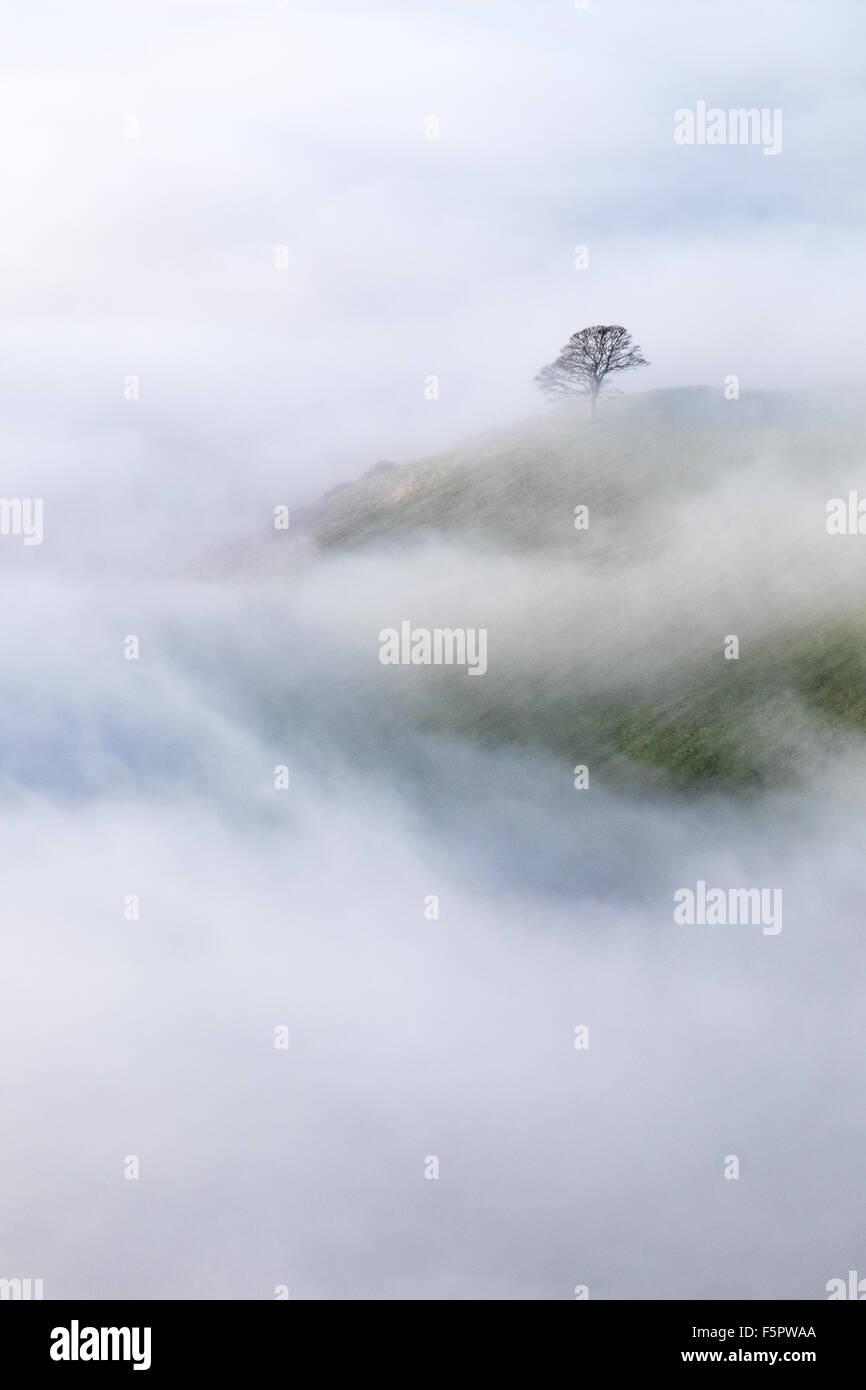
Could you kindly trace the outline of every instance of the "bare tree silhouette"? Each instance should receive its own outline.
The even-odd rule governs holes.
[[[625,328],[618,325],[595,325],[574,333],[562,349],[555,361],[543,367],[534,379],[540,390],[549,398],[578,395],[588,398],[590,419],[595,417],[597,399],[603,388],[607,377],[614,373],[649,364]]]

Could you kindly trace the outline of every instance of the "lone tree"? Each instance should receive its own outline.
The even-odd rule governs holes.
[[[611,374],[649,364],[625,328],[618,325],[597,325],[575,332],[562,349],[556,360],[543,367],[534,380],[544,395],[552,399],[562,396],[583,396],[588,398],[590,419],[595,417],[597,399],[605,384],[606,378]]]

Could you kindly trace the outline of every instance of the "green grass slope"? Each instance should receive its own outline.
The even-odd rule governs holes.
[[[329,493],[305,518],[307,533],[320,553],[394,555],[426,543],[516,564],[522,592],[539,592],[539,630],[500,605],[489,641],[501,651],[484,680],[444,670],[425,672],[424,695],[409,700],[413,720],[432,732],[469,737],[488,746],[545,749],[617,779],[657,782],[688,788],[755,789],[788,777],[816,757],[866,733],[866,590],[865,537],[828,537],[824,525],[824,502],[862,479],[866,408],[862,392],[749,393],[727,402],[720,390],[693,388],[616,398],[607,403],[594,423],[567,409],[486,434],[425,460],[378,471]],[[593,610],[606,653],[596,658],[591,640],[571,643],[571,603]],[[746,649],[737,663],[722,659],[721,642],[728,631],[743,631]],[[590,507],[590,529],[576,533],[572,519],[578,503]],[[634,619],[648,585],[659,598]],[[552,606],[548,584],[550,574],[563,575]]]

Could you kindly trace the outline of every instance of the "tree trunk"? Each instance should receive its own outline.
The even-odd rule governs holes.
[[[596,406],[598,391],[594,391],[590,393],[589,400],[589,416],[590,420],[594,420],[596,415]]]

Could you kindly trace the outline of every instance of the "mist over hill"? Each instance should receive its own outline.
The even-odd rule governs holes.
[[[861,389],[819,388],[810,392],[748,392],[728,401],[720,388],[694,387],[618,395],[602,401],[599,421],[589,421],[582,402],[478,435],[432,457],[400,466],[380,462],[354,483],[341,483],[301,516],[321,548],[405,541],[410,532],[462,537],[506,549],[573,547],[568,520],[574,509],[575,487],[594,513],[594,527],[575,558],[608,556],[625,560],[640,540],[649,543],[654,533],[661,548],[667,532],[663,517],[687,497],[717,490],[725,478],[746,476],[773,457],[791,473],[791,485],[825,476],[829,464],[856,465],[866,405]]]
[[[866,730],[864,563],[857,537],[828,535],[826,503],[857,488],[866,406],[861,390],[823,389],[807,393],[751,392],[727,401],[720,390],[693,388],[614,397],[594,423],[567,408],[474,438],[414,464],[376,464],[354,483],[341,484],[293,519],[294,531],[237,551],[241,574],[290,574],[293,587],[316,569],[321,585],[343,587],[336,617],[322,617],[373,709],[388,709],[388,719],[489,747],[539,749],[589,765],[613,786],[662,784],[694,792],[723,788],[749,792],[807,773],[843,739]],[[415,668],[401,680],[372,662],[377,632],[405,620],[422,625],[487,629],[489,670],[482,681],[467,681],[453,670]],[[729,635],[741,644],[738,659],[724,658]]]
[[[191,547],[160,569],[144,512],[125,564],[108,573],[97,518],[75,567],[53,568],[51,546],[6,552],[0,681],[4,905],[13,923],[0,995],[0,1045],[19,1060],[2,1096],[10,1133],[1,1201],[7,1268],[44,1276],[47,1297],[269,1297],[279,1283],[301,1298],[571,1298],[581,1284],[596,1298],[823,1298],[826,1281],[856,1266],[850,1235],[861,1206],[859,1168],[862,1010],[862,819],[865,803],[862,537],[827,534],[825,504],[861,481],[862,398],[844,390],[792,396],[685,390],[614,399],[591,426],[565,411],[483,435],[434,458],[377,470],[294,515],[289,531],[209,535],[206,561]],[[487,668],[381,664],[381,633],[402,625],[487,629]],[[678,925],[673,895],[701,884],[782,895],[777,934],[752,923]],[[122,1181],[125,1155],[139,1155],[141,1182]],[[723,657],[728,635],[739,635],[739,660]],[[723,1177],[731,1154],[742,1164],[738,1183]],[[289,1050],[274,1051],[276,1027],[288,1028]]]

